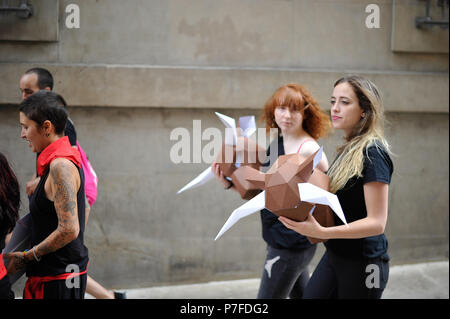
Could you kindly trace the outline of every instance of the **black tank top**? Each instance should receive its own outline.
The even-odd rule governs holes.
[[[88,262],[88,250],[84,243],[85,215],[84,173],[82,168],[77,167],[80,177],[80,187],[77,194],[78,216],[79,226],[80,230],[77,238],[65,246],[54,252],[42,256],[39,262],[33,261],[27,264],[27,276],[53,276],[73,271],[73,267],[66,269],[68,265],[75,265],[79,267],[80,272],[86,269]],[[49,174],[49,168],[43,175],[30,200],[30,213],[32,218],[31,243],[31,247],[33,247],[41,242],[51,234],[58,227],[58,220],[55,208],[54,203],[47,198],[45,193],[44,186]]]
[[[292,230],[287,228],[278,220],[278,216],[266,209],[261,210],[262,231],[262,235],[267,244],[276,249],[289,249],[295,251],[302,251],[313,246],[306,237]],[[273,164],[277,158],[285,154],[283,141],[283,137],[279,135],[278,140],[272,141],[272,150],[278,142],[278,154],[271,154],[270,147],[267,150],[267,156],[269,161],[263,166],[268,166]]]

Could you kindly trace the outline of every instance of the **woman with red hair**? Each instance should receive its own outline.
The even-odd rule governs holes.
[[[312,155],[320,148],[316,140],[327,135],[331,127],[329,116],[321,110],[317,102],[305,88],[299,84],[291,83],[277,89],[264,105],[262,120],[266,123],[266,129],[268,133],[273,129],[278,129],[278,137],[272,142],[267,151],[270,161],[264,166],[269,166],[281,155],[297,153],[306,157]],[[263,299],[280,298],[302,298],[304,289],[309,279],[309,273],[308,266],[314,255],[317,246],[309,242],[306,237],[283,226],[275,214],[264,208],[261,212],[262,228],[262,235],[267,244],[267,254],[257,298]],[[218,164],[213,164],[213,171],[226,188],[232,188],[230,182],[224,178]],[[322,158],[317,167],[324,172],[328,169],[328,162],[324,153]]]
[[[293,83],[280,87],[268,100],[264,106],[264,113],[262,118],[264,122],[265,120],[267,133],[272,128],[278,128],[278,135],[282,137],[285,148],[286,154],[297,153],[307,156],[312,154],[319,149],[316,140],[327,135],[331,127],[329,117],[320,107],[318,103],[306,89],[301,85]],[[324,155],[321,165],[323,171],[327,170],[328,162]]]

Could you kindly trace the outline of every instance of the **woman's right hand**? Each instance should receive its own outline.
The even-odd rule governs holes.
[[[211,169],[214,174],[219,181],[223,184],[224,188],[229,188],[232,183],[230,182],[232,181],[227,180],[223,174],[223,172],[220,168],[220,166],[218,163],[214,162],[213,162],[211,166]]]

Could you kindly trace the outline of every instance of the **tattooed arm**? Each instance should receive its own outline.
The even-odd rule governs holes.
[[[48,199],[54,202],[54,204],[58,219],[58,226],[55,231],[50,234],[46,239],[36,246],[35,250],[38,257],[56,251],[77,238],[80,227],[78,219],[77,194],[80,186],[80,179],[78,171],[75,165],[67,159],[56,159],[51,163],[49,176],[46,182],[45,189]]]
[[[77,238],[80,228],[78,218],[77,195],[80,185],[80,177],[77,168],[73,163],[66,159],[58,158],[53,161],[50,166],[50,172],[44,187],[48,199],[54,202],[54,204],[58,220],[58,226],[49,236],[40,243],[34,247],[36,256],[39,258],[44,255],[58,250]],[[10,261],[8,268],[8,273],[13,274],[24,266],[26,262],[30,261],[34,259],[33,253],[31,250],[25,253],[21,252],[10,253],[6,256]]]

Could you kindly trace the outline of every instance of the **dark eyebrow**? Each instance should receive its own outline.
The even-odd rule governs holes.
[[[339,98],[343,99],[347,99],[351,100],[351,98],[346,96],[339,96]],[[332,96],[331,95],[331,99],[336,99],[336,97]]]

